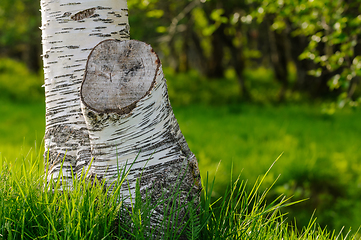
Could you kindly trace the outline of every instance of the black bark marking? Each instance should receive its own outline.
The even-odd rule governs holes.
[[[97,9],[102,10],[111,10],[112,8],[111,7],[107,7],[97,6]]]
[[[99,18],[92,20],[95,22],[101,21],[105,23],[112,23],[115,21],[112,19],[106,19]]]
[[[61,4],[60,6],[74,5],[78,5],[82,3],[78,2],[72,2],[74,3]]]
[[[75,46],[69,45],[71,46],[65,46],[69,49],[75,49],[79,48],[79,46]]]
[[[83,20],[83,19],[91,17],[93,15],[94,15],[96,8],[92,8],[88,9],[81,11],[77,13],[72,16],[71,17],[72,20],[77,21]]]
[[[58,18],[60,18],[68,17],[72,14],[70,12],[64,12],[62,16]]]

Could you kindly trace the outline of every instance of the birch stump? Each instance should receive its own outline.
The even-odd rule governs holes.
[[[96,46],[89,56],[85,75],[81,89],[82,108],[90,138],[91,155],[94,160],[91,166],[90,173],[105,180],[108,186],[117,179],[118,167],[125,167],[126,163],[133,164],[128,176],[128,182],[123,191],[126,202],[134,201],[136,180],[139,179],[141,193],[147,192],[154,204],[162,199],[171,199],[181,205],[193,200],[198,201],[201,184],[197,161],[194,155],[190,150],[175,118],[168,98],[167,87],[159,58],[153,50],[150,45],[134,40],[124,41],[106,40]],[[165,214],[163,207],[158,206],[156,215],[161,218]],[[186,208],[178,216],[180,221],[184,220]],[[178,196],[173,196],[176,191]]]

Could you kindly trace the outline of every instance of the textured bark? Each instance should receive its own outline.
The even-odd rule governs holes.
[[[80,0],[76,2],[63,0],[42,0],[43,57],[44,61],[46,105],[45,155],[49,155],[49,178],[55,178],[62,174],[66,182],[71,184],[71,170],[78,174],[89,168],[89,177],[97,177],[106,181],[106,185],[110,186],[126,166],[134,162],[128,176],[127,184],[121,187],[126,204],[135,199],[135,182],[139,179],[142,197],[148,196],[155,206],[161,199],[168,199],[179,206],[199,201],[199,193],[201,185],[197,161],[194,154],[190,151],[173,113],[168,97],[167,88],[159,58],[149,45],[136,41],[129,41],[129,27],[127,21],[128,12],[125,0]],[[161,204],[156,207],[151,221],[157,225],[164,216],[173,215]],[[177,216],[179,225],[185,223],[187,207],[183,207]]]
[[[150,46],[144,43],[136,41],[123,41],[107,40],[98,45],[89,56],[84,80],[81,89],[82,109],[90,135],[91,152],[93,160],[90,171],[92,175],[105,180],[108,186],[117,178],[119,167],[123,168],[127,164],[133,164],[128,176],[128,182],[123,187],[123,197],[127,198],[125,202],[134,201],[136,183],[136,179],[140,178],[140,189],[143,194],[147,191],[154,204],[162,198],[173,198],[172,193],[178,188],[177,200],[181,205],[192,200],[198,201],[201,188],[200,176],[197,161],[194,155],[190,150],[175,118],[169,102],[166,83],[159,58]],[[157,210],[156,219],[166,214],[160,205]],[[184,221],[185,209],[178,217]]]
[[[80,173],[90,160],[90,149],[89,136],[82,112],[79,92],[85,69],[87,58],[91,50],[100,42],[106,39],[129,39],[128,13],[126,0],[79,0],[75,1],[67,0],[56,1],[52,0],[41,0],[43,57],[45,79],[46,113],[45,156],[49,154],[49,177],[57,178],[61,166],[63,163],[63,177],[70,180],[71,166],[76,173]]]

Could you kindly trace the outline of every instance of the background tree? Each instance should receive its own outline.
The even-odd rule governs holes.
[[[39,29],[40,24],[39,5],[38,1],[26,0],[19,0],[9,1],[5,0],[1,2],[0,11],[0,57],[9,56],[18,60],[25,62],[29,69],[34,72],[38,72],[41,68],[41,37]]]
[[[328,88],[339,95],[339,104],[343,107],[347,101],[352,105],[356,105],[359,100],[359,95],[355,95],[359,79],[361,63],[359,63],[360,47],[360,31],[359,27],[361,20],[359,13],[360,6],[360,1],[308,1],[304,0],[294,1],[286,1],[255,1],[257,8],[253,15],[258,17],[260,22],[273,16],[269,27],[276,33],[283,32],[288,35],[288,42],[291,46],[291,56],[297,68],[297,79],[296,88],[310,92],[314,96],[324,96],[328,94]]]

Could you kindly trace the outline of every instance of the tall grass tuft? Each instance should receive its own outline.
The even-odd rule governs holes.
[[[157,204],[162,204],[167,210],[168,215],[160,217],[155,223],[152,217],[157,206],[153,206],[146,194],[142,194],[137,183],[135,200],[132,204],[124,205],[121,196],[122,185],[126,184],[127,170],[123,170],[113,186],[106,188],[104,182],[87,180],[85,171],[81,176],[73,178],[72,186],[60,186],[61,177],[48,182],[46,174],[43,170],[42,158],[41,154],[30,154],[15,165],[1,158],[0,177],[0,239],[131,239],[302,239],[357,239],[357,235],[350,236],[348,231],[338,233],[320,228],[313,218],[305,229],[298,230],[283,220],[287,217],[280,212],[281,207],[289,206],[297,203],[284,196],[280,196],[270,203],[266,203],[266,196],[270,188],[260,193],[260,187],[266,176],[259,178],[250,192],[246,192],[246,182],[241,182],[239,177],[229,185],[225,195],[213,201],[212,193],[215,180],[205,179],[202,197],[199,206],[192,201],[179,205],[177,201],[178,187],[174,187],[174,196],[169,199],[160,198]],[[187,208],[187,215],[186,224],[178,227],[177,213]]]
[[[39,154],[37,159],[23,159],[22,167],[17,169],[7,162],[2,162],[1,180],[1,191],[3,195],[0,199],[1,212],[0,213],[0,236],[4,239],[102,239],[115,234],[113,224],[122,205],[118,200],[120,188],[114,188],[114,194],[107,194],[103,184],[96,181],[91,182],[85,178],[86,174],[84,172],[79,178],[73,178],[71,187],[64,185],[60,187],[61,177],[47,182],[46,174],[42,173],[43,169],[40,169],[36,166],[41,165],[42,159]]]
[[[201,233],[201,239],[266,239],[270,237],[276,237],[280,235],[276,230],[284,227],[283,216],[280,212],[280,208],[295,204],[298,202],[289,202],[291,198],[287,198],[282,195],[269,204],[265,204],[266,196],[272,186],[260,194],[259,190],[267,174],[272,169],[270,168],[264,176],[257,180],[250,192],[246,192],[246,182],[240,180],[239,176],[235,181],[231,183],[225,193],[225,195],[212,203],[211,199],[215,178],[209,186],[208,175],[205,184],[203,206],[202,212],[200,216],[202,220],[201,221],[205,227]]]

